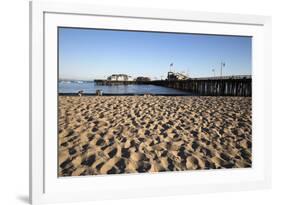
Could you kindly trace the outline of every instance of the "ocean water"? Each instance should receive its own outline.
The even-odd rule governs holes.
[[[81,90],[85,93],[96,93],[96,90],[101,90],[106,94],[144,94],[146,93],[162,95],[160,94],[170,95],[168,94],[177,95],[191,95],[191,93],[171,88],[153,85],[118,85],[110,86],[106,85],[100,86],[102,85],[97,85],[96,86],[94,82],[84,82],[80,83],[74,82],[59,82],[59,93],[76,93]]]

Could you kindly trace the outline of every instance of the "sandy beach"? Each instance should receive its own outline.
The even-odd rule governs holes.
[[[59,131],[58,135],[59,149],[58,157],[59,163],[59,176],[72,176],[129,173],[196,170],[205,169],[238,168],[244,168],[251,167],[252,161],[252,122],[251,97],[194,97],[134,96],[59,96]]]

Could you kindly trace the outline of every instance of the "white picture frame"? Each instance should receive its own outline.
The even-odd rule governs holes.
[[[37,1],[30,3],[30,134],[30,203],[35,204],[54,202],[68,202],[89,200],[112,199],[134,197],[156,196],[227,191],[235,191],[266,188],[271,187],[271,42],[271,18],[263,16],[213,13],[155,9],[144,9],[100,6],[88,4],[60,3]],[[57,81],[57,35],[56,30],[58,26],[104,28],[119,29],[197,33],[253,36],[253,160],[253,167],[249,169],[221,170],[211,170],[146,174],[134,174],[115,176],[97,176],[61,178],[57,177],[56,115]]]

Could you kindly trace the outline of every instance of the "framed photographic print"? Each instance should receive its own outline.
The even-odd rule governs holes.
[[[149,9],[106,7],[94,5],[40,2],[30,2],[30,125],[30,199],[33,204],[132,197],[139,197],[256,189],[270,187],[271,174],[271,104],[270,81],[271,70],[270,51],[270,17],[261,16]]]

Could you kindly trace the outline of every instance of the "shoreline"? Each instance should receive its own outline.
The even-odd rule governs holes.
[[[223,95],[219,95],[221,96],[215,95],[202,95],[194,93],[188,93],[187,91],[187,94],[174,94],[166,93],[168,94],[156,93],[157,94],[151,93],[104,93],[100,96],[157,96],[170,97],[181,97],[179,96],[186,97],[224,97],[231,97],[244,98],[242,97],[248,98],[250,97],[251,99],[251,96],[241,96]],[[79,96],[78,92],[74,93],[58,93],[58,96]],[[82,96],[99,96],[95,93],[83,93]]]
[[[143,96],[147,95],[156,96],[197,96],[199,95],[192,93],[188,93],[187,91],[187,94],[173,94],[169,93],[165,94],[159,93],[153,94],[155,93],[103,93],[102,96]],[[79,94],[77,93],[58,93],[58,96],[79,96]],[[95,93],[83,93],[82,96],[97,96],[97,94]]]

